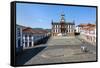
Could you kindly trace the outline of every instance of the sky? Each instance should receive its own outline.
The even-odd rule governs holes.
[[[16,6],[16,23],[20,25],[26,26],[34,28],[40,28],[49,29],[53,26],[51,24],[52,20],[55,22],[59,22],[61,18],[61,14],[65,14],[65,18],[66,22],[73,22],[74,20],[75,24],[76,25],[87,23],[91,23],[95,24],[96,22],[96,8],[94,7],[88,7],[76,6],[72,6],[56,5],[48,5],[44,4],[46,5],[40,4],[35,4],[29,3],[31,4],[27,3],[17,3]]]

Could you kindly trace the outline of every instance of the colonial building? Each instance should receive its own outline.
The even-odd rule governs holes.
[[[75,28],[75,32],[78,33],[82,32],[81,31],[81,28],[78,24]]]
[[[96,43],[96,25],[94,24],[82,24],[78,25],[81,27],[80,34],[85,37],[83,38],[89,42],[94,43]]]
[[[74,36],[75,28],[75,23],[73,22],[66,22],[65,19],[65,15],[63,14],[61,14],[61,17],[60,22],[56,22],[52,21],[52,36]]]
[[[18,53],[22,51],[22,46],[23,48],[22,43],[22,30],[21,26],[16,24],[16,53]]]
[[[50,35],[46,30],[33,29],[29,27],[25,29],[23,29],[23,46],[24,50],[26,48],[31,48],[37,45],[37,44],[41,44],[45,43],[48,39]]]

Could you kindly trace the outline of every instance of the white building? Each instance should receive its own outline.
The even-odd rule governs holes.
[[[81,29],[81,32],[80,32],[83,37],[84,35],[84,39],[91,43],[96,43],[96,25],[94,24],[82,24],[80,25]]]
[[[65,19],[65,15],[63,14],[61,14],[61,18],[59,22],[53,22],[52,20],[52,36],[74,36],[75,32],[75,23],[73,22],[66,22]]]
[[[90,28],[85,35],[86,35],[87,40],[89,40],[91,42],[96,43],[96,28],[94,27],[95,28]]]
[[[76,31],[74,32],[79,33],[81,32],[81,27],[79,25],[75,27],[75,29]]]
[[[16,53],[18,53],[22,51],[22,28],[18,25],[16,25]]]
[[[47,34],[49,33],[45,30],[40,30],[36,29],[38,30],[30,28],[27,28],[23,30],[23,46],[24,50],[26,48],[31,48],[35,46],[35,45],[40,43],[41,45],[42,41],[46,40],[44,39],[46,38],[51,34]]]

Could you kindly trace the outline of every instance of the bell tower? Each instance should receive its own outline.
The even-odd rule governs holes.
[[[64,23],[65,21],[65,15],[63,14],[61,14],[61,18],[60,23]]]
[[[60,30],[61,28],[61,32],[63,35],[66,31],[65,23],[66,25],[65,20],[65,15],[63,14],[61,14],[61,18],[60,23],[61,26]]]

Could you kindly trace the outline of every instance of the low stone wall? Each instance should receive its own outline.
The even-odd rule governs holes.
[[[51,36],[46,36],[48,37],[45,37],[35,42],[34,41],[34,46],[41,44],[45,44],[48,40],[50,37]]]
[[[68,34],[64,35],[65,36],[75,36],[75,33],[66,33]],[[52,33],[52,36],[63,36],[58,34],[60,33]]]

